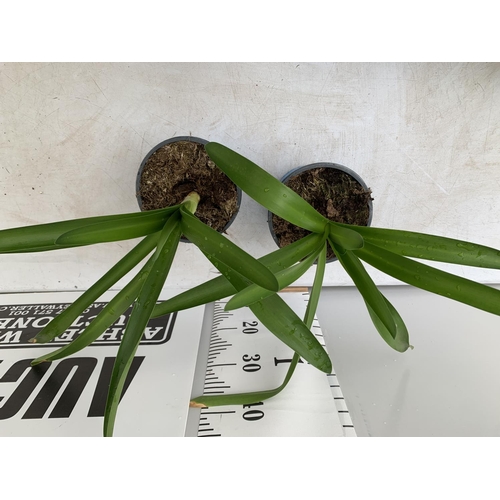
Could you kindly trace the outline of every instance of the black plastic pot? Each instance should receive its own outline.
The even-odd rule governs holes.
[[[286,185],[288,179],[305,171],[320,168],[331,168],[346,173],[359,183],[365,190],[369,189],[365,182],[363,180],[357,173],[342,165],[335,163],[320,162],[312,164],[296,168],[290,171],[284,176],[282,177],[281,182]],[[279,247],[279,241],[275,233],[272,220],[273,216],[272,212],[268,212],[268,223],[271,234],[278,247]],[[368,200],[369,214],[368,220],[366,225],[370,226],[373,214],[373,205],[371,200]],[[336,256],[326,261],[329,263],[338,260]]]
[[[149,152],[142,161],[137,174],[136,181],[136,196],[139,207],[143,212],[143,204],[142,199],[139,193],[140,189],[140,183],[143,170],[145,165],[151,156],[159,149],[168,144],[182,141],[186,141],[204,145],[208,143],[208,141],[201,138],[189,136],[178,136],[166,140],[158,144],[152,149]],[[240,188],[236,185],[237,193],[237,210],[222,230],[221,233],[225,232],[231,225],[234,221],[239,211],[241,204],[242,192]],[[189,242],[186,238],[182,237],[180,241]]]

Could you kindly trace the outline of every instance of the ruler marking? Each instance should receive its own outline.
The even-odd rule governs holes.
[[[210,356],[214,356],[216,357],[220,354],[225,351],[227,351],[227,347],[221,347],[219,348],[210,352],[209,353]]]
[[[224,378],[230,378],[229,383],[221,379],[222,367],[239,367],[242,362],[224,362],[230,361],[233,354],[233,348],[240,345],[238,332],[241,330],[239,322],[240,317],[231,312],[224,311],[224,306],[228,301],[216,301],[214,308],[205,375],[203,394],[210,395],[224,395],[228,392],[224,390],[231,388],[232,371],[228,369],[228,374]],[[221,437],[226,434],[224,430],[226,420],[222,419],[225,414],[237,414],[236,410],[217,411],[208,407],[202,407],[200,411],[198,437]],[[356,436],[355,429],[348,410],[335,373],[326,375],[335,379],[328,379],[332,399],[335,400],[335,408],[340,419],[341,428],[344,428],[344,436]],[[318,320],[315,316],[311,326],[311,331],[321,345],[325,347],[325,336]],[[310,295],[306,288],[285,291],[294,291],[303,297],[303,302],[308,303]],[[222,427],[216,423],[212,415],[220,415]],[[246,321],[255,321],[242,317]],[[230,327],[231,323],[239,326]],[[214,363],[220,358],[221,363]],[[238,330],[232,334],[231,330]]]
[[[204,415],[213,414],[215,415],[220,414],[233,414],[237,412],[235,411],[204,411],[206,408],[207,407],[203,408],[202,407],[201,411]]]

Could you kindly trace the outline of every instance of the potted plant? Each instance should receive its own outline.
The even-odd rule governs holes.
[[[295,352],[284,382],[278,388],[252,393],[217,396],[201,396],[193,401],[194,405],[250,404],[274,396],[286,386],[300,357],[327,374],[332,370],[329,357],[310,330],[320,293],[329,247],[333,250],[361,293],[377,331],[393,349],[403,353],[410,347],[408,332],[400,315],[376,287],[363,266],[362,260],[407,283],[493,313],[500,315],[500,291],[416,262],[413,258],[500,269],[500,251],[491,248],[458,240],[405,231],[360,226],[329,221],[296,193],[249,160],[219,143],[207,143],[205,148],[213,162],[240,188],[270,211],[293,224],[307,230],[310,234],[259,259],[254,259],[194,216],[199,200],[197,193],[190,193],[180,204],[148,212],[81,219],[0,231],[0,253],[44,251],[145,236],[139,244],[86,292],[37,335],[35,341],[46,342],[63,332],[75,317],[132,268],[152,253],[143,268],[90,324],[81,336],[68,345],[35,361],[37,363],[66,356],[86,346],[113,322],[117,312],[134,305],[113,369],[105,416],[104,435],[111,435],[124,379],[148,319],[234,295],[226,305],[226,309],[248,306],[265,326]],[[155,303],[169,270],[181,233],[200,248],[222,275],[162,303]],[[316,272],[304,322],[284,303],[276,292],[294,282],[316,262]]]
[[[62,334],[78,316],[127,273],[149,256],[141,269],[130,281],[103,309],[80,335],[69,344],[34,360],[32,365],[63,358],[77,352],[92,343],[132,305],[132,310],[117,355],[111,378],[104,420],[104,436],[112,435],[118,406],[127,374],[143,332],[155,309],[157,300],[167,276],[182,235],[196,245],[240,290],[253,283],[277,292],[279,287],[274,273],[195,216],[200,202],[200,195],[193,190],[178,203],[171,206],[135,213],[86,218],[10,229],[0,230],[0,253],[18,253],[47,251],[142,237],[145,238],[72,304],[40,331],[32,341],[36,343],[47,343]],[[310,330],[280,298],[274,295],[258,304],[258,317],[265,326],[318,368],[326,372],[331,370],[330,359]],[[294,263],[298,257],[287,249],[283,249],[271,259],[270,269],[279,268]],[[187,308],[198,301],[183,302]],[[281,254],[286,257],[281,264]]]
[[[273,213],[295,225],[307,230],[310,234],[281,249],[297,252],[298,260],[282,269],[271,268],[272,254],[258,259],[275,272],[280,289],[291,284],[317,261],[316,273],[311,292],[311,311],[315,309],[320,292],[328,246],[332,249],[362,295],[375,328],[387,344],[397,351],[404,352],[410,347],[408,331],[399,313],[378,289],[363,266],[363,261],[393,277],[422,289],[500,316],[500,291],[482,284],[433,268],[414,259],[444,262],[500,270],[500,251],[486,246],[449,238],[407,231],[369,227],[332,222],[318,212],[296,193],[249,160],[221,144],[208,143],[205,148],[217,166],[223,171],[250,196]],[[219,277],[157,306],[153,314],[182,309],[186,300],[192,299],[194,294],[198,295],[197,300],[218,300],[236,293],[226,305],[227,310],[254,304],[276,293],[253,284],[242,289],[235,286],[224,277]],[[247,404],[274,395],[285,386],[294,368],[293,362],[284,384],[275,390],[258,393],[228,396],[202,396],[194,400],[195,404],[213,406],[243,401]],[[298,359],[297,353],[294,357],[295,364]]]
[[[373,214],[373,207],[371,195],[371,191],[360,176],[350,169],[342,165],[335,163],[319,162],[291,170],[280,181],[298,194],[326,218],[335,222],[364,226],[370,226]],[[268,211],[268,223],[271,234],[277,245],[281,248],[306,236],[309,232]],[[337,260],[332,248],[328,248],[327,255],[327,263]]]
[[[215,165],[206,152],[204,146],[208,141],[201,138],[190,136],[178,136],[166,140],[153,147],[143,159],[138,172],[136,182],[136,194],[139,208],[144,211],[159,209],[179,204],[189,193],[194,191],[199,194],[200,198],[196,212],[197,217],[205,224],[219,232],[225,233],[236,217],[241,203],[241,189],[237,186],[219,169]],[[182,241],[189,241],[183,237]]]

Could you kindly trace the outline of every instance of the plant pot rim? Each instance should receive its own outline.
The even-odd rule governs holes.
[[[337,163],[327,162],[318,162],[295,168],[286,173],[281,179],[281,183],[285,183],[288,179],[305,171],[320,168],[332,168],[343,172],[349,175],[357,181],[367,192],[369,189],[365,182],[357,173],[345,166]],[[274,231],[273,222],[272,224],[273,213],[268,210],[268,224],[270,232],[277,246],[279,247],[279,242]],[[370,226],[372,221],[373,213],[373,206],[371,198],[368,202],[369,212],[368,220],[366,225]],[[334,257],[325,261],[329,263],[337,261],[338,257]]]
[[[140,209],[142,212],[142,199],[139,193],[140,189],[140,183],[142,174],[144,167],[149,159],[156,151],[164,146],[172,143],[184,141],[197,143],[198,144],[206,145],[209,141],[198,137],[190,136],[175,136],[159,143],[150,150],[141,162],[136,178],[136,198]],[[237,192],[237,209],[229,221],[220,232],[223,233],[231,226],[239,212],[242,196],[242,190],[235,184]],[[191,243],[188,239],[182,236],[181,241]]]

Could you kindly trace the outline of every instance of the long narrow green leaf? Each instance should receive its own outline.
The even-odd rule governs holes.
[[[344,226],[351,228],[362,235],[364,239],[377,246],[400,255],[422,259],[471,266],[485,268],[500,269],[500,251],[489,247],[460,240],[414,232],[390,229],[352,226]]]
[[[280,393],[288,384],[294,372],[300,357],[297,353],[294,353],[291,363],[286,375],[283,383],[275,389],[262,391],[235,394],[213,395],[203,395],[192,400],[193,406],[204,406],[209,407],[231,405],[239,405],[252,404],[266,400]],[[310,329],[312,325],[318,304],[321,287],[323,280],[326,262],[327,245],[324,244],[319,256],[314,281],[304,319],[305,326]]]
[[[304,274],[314,263],[322,249],[325,248],[325,242],[321,242],[319,246],[307,257],[293,266],[280,271],[275,274],[280,290],[292,284]],[[225,311],[229,311],[250,305],[275,293],[253,284],[234,295],[228,302],[225,307]]]
[[[67,308],[57,316],[30,341],[43,344],[52,340],[64,332],[82,312],[99,298],[100,296],[140,262],[151,252],[156,245],[158,240],[158,232],[146,237],[103,276]]]
[[[159,211],[149,212],[143,212],[133,217],[126,217],[116,220],[105,221],[100,223],[86,226],[69,231],[60,236],[56,241],[56,245],[67,247],[79,246],[132,239],[144,236],[161,230],[164,226],[168,218],[180,208],[176,206]]]
[[[155,260],[153,255],[147,263],[134,279],[125,286],[102,310],[83,332],[74,340],[69,344],[59,349],[48,354],[44,354],[30,363],[33,366],[46,361],[52,361],[66,357],[77,352],[86,347],[96,340],[103,332],[116,322],[121,315],[125,312],[136,299],[150,271]]]
[[[318,305],[323,282],[326,265],[327,246],[326,241],[318,257],[318,258],[315,276],[311,289],[308,303],[304,319],[304,322],[309,329],[311,328]]]
[[[332,241],[331,243],[340,262],[353,281],[366,302],[373,310],[394,339],[396,335],[396,327],[395,322],[384,298],[364,268],[358,257],[348,250],[343,253]]]
[[[234,294],[236,290],[223,275],[211,280],[156,305],[153,311],[152,318],[158,317],[176,311],[178,311],[216,301]],[[273,273],[286,268],[296,263],[312,252],[317,245],[321,241],[322,235],[317,233],[313,233],[295,242],[258,259],[258,261],[266,266]]]
[[[278,292],[279,288],[278,282],[272,272],[254,258],[231,242],[216,231],[201,222],[183,207],[180,209],[182,216],[182,232],[188,239],[202,250],[206,254],[212,256],[251,281],[267,289]]]
[[[369,243],[365,239],[365,246],[355,252],[359,257],[369,264],[385,273],[411,285],[497,315],[500,315],[500,291],[473,281],[445,272],[388,251],[382,248]]]
[[[151,316],[152,311],[162,289],[174,258],[181,234],[181,226],[178,213],[174,213],[167,222],[160,236],[160,240],[165,242],[151,258],[156,258],[135,303],[124,333],[116,358],[111,378],[104,418],[104,436],[112,436],[118,406],[125,382],[126,377],[143,333]]]
[[[56,240],[64,234],[73,230],[105,222],[110,222],[119,221],[125,219],[140,219],[149,214],[156,216],[169,213],[170,208],[147,212],[141,212],[107,216],[84,218],[52,223],[48,223],[16,228],[7,229],[0,231],[0,253],[20,253],[46,251],[64,248],[64,246],[55,244]]]
[[[343,248],[347,250],[352,250],[362,248],[364,243],[363,238],[359,233],[347,227],[336,224],[337,223],[329,222],[329,231],[330,237],[332,241]]]
[[[278,387],[274,389],[261,391],[234,394],[214,395],[203,395],[193,399],[191,402],[191,406],[204,407],[211,407],[231,405],[248,405],[257,403],[273,397],[280,393],[288,384],[300,359],[299,355],[294,353],[291,363],[286,375],[283,383]]]
[[[286,246],[259,258],[258,260],[264,265],[269,268],[271,272],[275,273],[288,267],[303,259],[313,251],[325,238],[324,234],[316,233],[311,233],[303,238]]]
[[[250,309],[261,323],[279,339],[294,350],[305,360],[321,371],[330,373],[332,365],[327,353],[310,330],[304,323],[279,295],[275,294],[251,305]],[[206,255],[211,261],[229,280],[238,292],[248,286],[249,282],[237,273],[226,267],[213,256]]]
[[[246,193],[256,201],[273,213],[298,226],[313,232],[323,233],[328,220],[316,211],[312,206],[296,193],[254,163],[241,155],[222,145],[214,142],[209,142],[205,148],[210,157],[225,174]]]
[[[365,302],[367,308],[373,323],[380,335],[387,344],[398,352],[405,352],[410,347],[408,331],[404,322],[398,312],[388,300],[384,297],[385,300],[393,318],[396,326],[396,335],[393,337],[392,335],[368,303]]]

